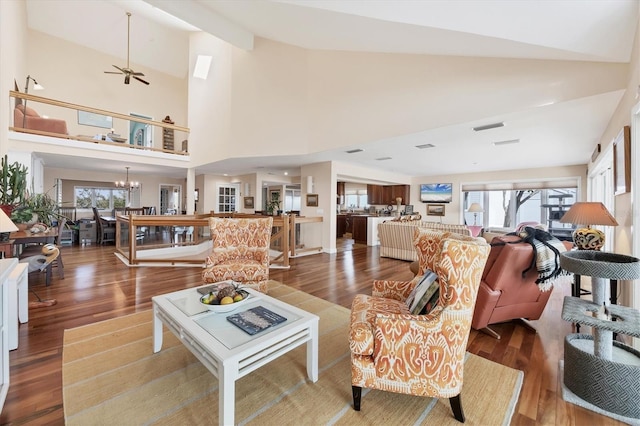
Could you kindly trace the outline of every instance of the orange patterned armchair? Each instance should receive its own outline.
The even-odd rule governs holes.
[[[264,293],[268,292],[269,266],[269,249],[273,218],[268,217],[264,218],[208,218],[213,245],[211,253],[207,258],[203,278],[204,283],[211,283],[229,280],[241,283],[248,287],[254,288]]]
[[[352,304],[349,342],[351,354],[352,388],[355,411],[360,409],[361,387],[407,394],[438,398],[449,398],[454,415],[458,421],[465,422],[460,396],[463,380],[464,359],[477,292],[490,247],[484,240],[452,233],[418,228],[414,234],[414,242],[419,258],[419,275],[411,281],[374,281],[371,296],[357,295]],[[426,269],[436,273],[440,291],[437,305],[427,314],[412,314],[406,301]]]

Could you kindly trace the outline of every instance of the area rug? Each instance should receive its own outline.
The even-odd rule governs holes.
[[[218,382],[182,344],[166,328],[162,350],[155,355],[152,349],[152,311],[146,311],[64,331],[62,376],[65,420],[67,425],[181,425],[216,424],[218,420]],[[319,379],[316,383],[308,382],[306,372],[306,346],[298,348],[251,373],[236,382],[235,420],[237,424],[276,425],[295,425],[421,424],[460,425],[453,417],[448,399],[431,399],[379,391],[363,390],[361,412],[352,409],[348,339],[349,310],[276,282],[271,281],[269,295],[320,316]],[[509,424],[521,388],[523,373],[468,353],[465,369],[462,399],[467,425],[492,425]]]

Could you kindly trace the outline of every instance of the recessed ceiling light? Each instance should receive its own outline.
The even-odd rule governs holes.
[[[435,145],[428,143],[424,144],[423,144],[415,146],[416,148],[421,149],[431,148],[435,147]]]
[[[494,142],[493,143],[494,146],[499,146],[512,144],[516,144],[520,142],[520,140],[519,139],[515,139],[513,140],[509,140]]]
[[[354,149],[346,151],[346,153],[352,154],[355,153],[362,152],[365,150],[361,149]]]
[[[392,157],[387,157],[389,156],[385,157],[376,158],[377,161],[381,161],[388,160],[392,159]]]
[[[497,123],[493,123],[485,125],[474,127],[472,129],[477,132],[496,128],[504,127],[504,122],[499,122]]]
[[[287,176],[288,174],[287,170],[286,172],[285,170],[284,175]]]

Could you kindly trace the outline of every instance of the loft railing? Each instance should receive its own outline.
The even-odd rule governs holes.
[[[19,132],[74,140],[97,144],[109,145],[133,149],[169,153],[179,155],[188,155],[188,148],[187,144],[189,128],[164,122],[150,120],[131,115],[75,104],[15,91],[9,91],[10,98],[14,98],[17,103],[29,101],[77,111],[81,111],[102,116],[110,117],[114,120],[123,120],[127,123],[134,122],[150,125],[155,129],[159,129],[159,134],[164,143],[165,132],[172,132],[172,139],[181,146],[176,146],[174,141],[174,149],[167,149],[164,144],[162,148],[157,147],[131,144],[128,135],[125,142],[112,141],[88,135],[74,135],[24,128],[22,123],[14,123],[8,130]],[[114,124],[113,128],[122,127],[129,128],[127,124],[119,123],[118,127]],[[106,135],[111,129],[104,128]],[[78,126],[83,126],[94,127],[88,125],[78,124]]]

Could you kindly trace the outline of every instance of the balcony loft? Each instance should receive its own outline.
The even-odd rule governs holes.
[[[104,156],[106,160],[126,155],[130,161],[143,163],[147,162],[176,167],[187,167],[190,160],[188,149],[188,140],[189,128],[166,121],[156,121],[139,116],[119,113],[42,97],[10,90],[10,98],[13,98],[13,125],[9,127],[9,141],[12,149],[49,153],[60,153],[62,148],[65,155],[84,157]]]

